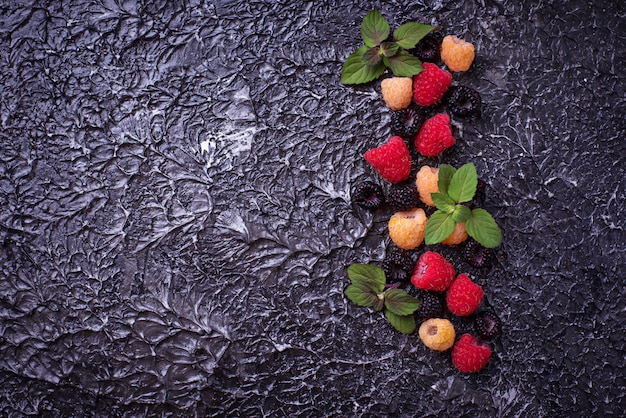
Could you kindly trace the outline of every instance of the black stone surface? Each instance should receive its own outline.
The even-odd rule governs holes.
[[[625,123],[626,9],[620,1],[361,1],[101,1],[4,2],[0,13],[0,415],[10,417],[270,416],[275,417],[410,417],[415,416],[530,417],[625,416],[625,367]],[[485,206],[501,225],[505,237],[494,266],[486,271],[469,267],[452,247],[439,249],[484,286],[487,304],[500,313],[504,325],[488,366],[478,374],[464,375],[453,369],[449,355],[426,350],[416,335],[399,335],[381,316],[348,302],[343,293],[349,263],[380,263],[385,252],[387,211],[368,213],[351,206],[349,192],[354,181],[377,178],[362,158],[363,152],[388,138],[390,114],[381,101],[378,83],[349,88],[338,81],[343,60],[360,44],[359,26],[366,12],[377,7],[394,27],[411,20],[440,25],[443,32],[474,42],[478,54],[470,72],[454,75],[454,83],[470,85],[481,93],[484,106],[481,118],[455,122],[458,144],[436,161],[420,159],[415,164],[473,162],[488,185]]]

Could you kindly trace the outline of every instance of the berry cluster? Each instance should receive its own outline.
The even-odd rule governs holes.
[[[456,144],[456,139],[452,128],[451,117],[469,117],[480,113],[481,98],[478,92],[467,86],[452,86],[453,76],[451,72],[468,71],[474,59],[474,45],[452,35],[444,36],[437,32],[431,32],[418,42],[411,52],[417,57],[423,59],[422,71],[412,77],[393,76],[383,79],[380,85],[384,102],[393,111],[391,119],[392,136],[384,143],[365,152],[364,157],[381,179],[391,184],[402,183],[410,179],[414,165],[414,152],[425,158],[437,157]],[[412,212],[409,216],[399,215],[394,217],[394,229],[401,233],[392,233],[396,245],[408,250],[417,248],[421,243],[412,238],[423,235],[413,231],[415,225],[426,226],[421,220],[421,213],[414,211],[417,207],[414,197],[415,192],[403,188],[402,192],[392,189],[387,201],[396,212]],[[420,201],[429,208],[437,206],[431,195],[438,192],[438,167],[423,165],[415,175],[416,191]],[[450,236],[442,236],[439,241],[447,245],[457,245],[468,239],[468,233],[464,222],[458,221],[454,229],[447,230]],[[414,237],[405,241],[403,234],[410,231]],[[472,210],[476,202],[464,202]],[[477,189],[476,196],[480,196],[482,190]],[[430,211],[425,212],[428,220]]]
[[[432,251],[426,251],[419,258],[414,267],[410,280],[413,286],[422,293],[421,300],[422,305],[415,313],[418,322],[422,321],[418,333],[424,345],[436,351],[445,351],[452,347],[452,361],[456,368],[463,372],[477,372],[485,366],[491,355],[491,348],[485,343],[481,343],[473,334],[465,333],[457,342],[455,328],[451,320],[444,316],[449,315],[470,320],[473,322],[475,332],[481,340],[491,340],[500,334],[501,322],[492,310],[479,311],[479,307],[483,304],[484,292],[481,286],[473,281],[468,274],[463,273],[457,274],[453,265],[439,253]]]
[[[482,103],[480,94],[471,87],[462,85],[452,85],[453,75],[450,71],[455,72],[467,71],[472,65],[474,58],[474,46],[470,43],[451,35],[444,37],[437,32],[431,32],[421,40],[411,52],[423,61],[423,70],[413,77],[403,77],[393,76],[383,79],[381,83],[381,93],[386,104],[392,111],[392,129],[393,133],[414,144],[419,154],[425,157],[436,157],[456,143],[452,130],[450,115],[461,118],[468,118],[479,114]],[[378,172],[377,164],[368,160]],[[445,65],[446,69],[439,66],[440,61]],[[394,181],[382,176],[389,181]]]
[[[391,121],[392,136],[383,144],[366,152],[364,157],[379,177],[388,183],[386,194],[382,186],[370,181],[359,184],[352,191],[352,203],[372,212],[386,205],[394,212],[388,220],[389,245],[382,265],[388,288],[396,289],[401,286],[406,286],[420,306],[411,314],[419,328],[419,337],[426,346],[437,351],[452,349],[452,362],[460,372],[476,372],[485,366],[491,355],[491,349],[486,342],[500,335],[501,321],[492,310],[480,310],[484,297],[484,290],[466,273],[456,273],[454,266],[439,253],[434,251],[425,251],[418,258],[416,251],[424,242],[426,226],[435,207],[440,208],[441,199],[439,175],[440,168],[422,165],[415,174],[414,181],[410,179],[413,171],[413,151],[423,157],[432,158],[439,156],[457,143],[452,128],[451,117],[466,118],[480,114],[481,98],[477,91],[467,86],[453,84],[453,72],[468,71],[474,59],[474,45],[452,35],[444,36],[437,32],[430,32],[409,51],[423,62],[423,70],[412,77],[392,76],[385,78],[380,85],[383,101],[392,112]],[[464,222],[458,221],[450,235],[440,242],[445,245],[460,247],[462,256],[469,265],[476,268],[489,266],[494,256],[493,250],[468,237]],[[479,179],[474,197],[458,201],[469,210],[484,203],[486,183]],[[464,321],[473,324],[473,332],[465,332],[458,339],[453,321]]]

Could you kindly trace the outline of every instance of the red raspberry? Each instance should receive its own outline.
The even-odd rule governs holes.
[[[428,251],[421,255],[413,271],[411,281],[414,286],[419,289],[431,291],[442,292],[448,288],[454,279],[455,271],[453,266],[439,253],[432,251]]]
[[[475,337],[469,334],[464,334],[454,346],[452,352],[452,361],[455,367],[460,371],[465,373],[476,372],[482,369],[486,364],[490,358],[491,354],[491,350],[489,346],[485,344],[480,344]]]
[[[470,277],[465,274],[459,274],[455,280],[450,285],[446,295],[446,300],[447,306],[451,313],[458,316],[467,316],[473,313],[479,306],[484,296],[484,293],[481,287],[477,284],[471,281]]]
[[[441,100],[446,92],[452,81],[452,74],[448,71],[441,69],[435,64],[427,62],[423,64],[423,70],[413,78],[413,100],[419,105],[425,107],[433,105]]]
[[[455,139],[452,134],[449,115],[444,113],[440,113],[425,121],[415,138],[415,145],[419,153],[427,157],[433,157],[438,155],[455,144]]]
[[[379,175],[389,182],[394,183],[405,180],[410,176],[412,160],[407,146],[402,138],[398,136],[392,136],[386,143],[376,148],[368,150],[364,155],[365,158]]]

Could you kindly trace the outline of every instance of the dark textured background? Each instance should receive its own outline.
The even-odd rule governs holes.
[[[100,1],[4,2],[0,11],[0,416],[191,416],[353,417],[414,416],[528,417],[623,416],[626,409],[625,357],[625,124],[626,10],[620,1],[361,1],[218,1]],[[440,249],[484,286],[488,305],[498,310],[505,324],[488,367],[475,376],[454,371],[448,355],[427,350],[416,335],[397,334],[382,317],[345,300],[346,266],[354,262],[379,263],[385,251],[387,211],[367,214],[350,206],[350,186],[357,181],[376,178],[361,154],[388,138],[390,114],[380,99],[378,83],[350,88],[339,83],[340,64],[360,43],[360,22],[371,8],[378,8],[394,27],[411,20],[440,25],[443,33],[462,37],[477,45],[477,58],[469,73],[454,75],[454,83],[471,85],[481,93],[484,105],[481,119],[455,122],[458,144],[436,161],[417,160],[416,164],[473,162],[488,184],[486,208],[496,217],[505,234],[496,265],[487,272],[465,266],[454,249]]]

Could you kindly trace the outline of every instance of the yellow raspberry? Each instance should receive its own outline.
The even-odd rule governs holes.
[[[419,329],[419,336],[423,343],[430,349],[438,351],[444,351],[450,348],[454,345],[456,334],[453,324],[448,319],[435,318],[431,318],[422,323]]]
[[[395,111],[406,109],[411,103],[413,95],[413,89],[412,85],[413,81],[411,77],[392,77],[382,80],[381,85],[381,90],[383,98],[389,108]]]
[[[388,223],[389,236],[396,246],[405,250],[413,250],[423,243],[426,224],[428,219],[423,209],[418,208],[408,211],[404,211],[398,212],[392,215]]]
[[[436,168],[425,165],[421,167],[416,176],[416,185],[421,201],[428,206],[435,206],[430,193],[435,193],[439,191],[438,186],[438,178],[439,168]]]
[[[470,67],[474,59],[475,55],[474,47],[471,43],[461,39],[453,35],[444,36],[441,47],[441,58],[450,71],[457,72],[467,71]]]
[[[447,245],[454,245],[459,244],[463,242],[468,238],[468,234],[465,228],[465,222],[460,223],[456,223],[455,228],[451,235],[445,239],[440,243]]]

